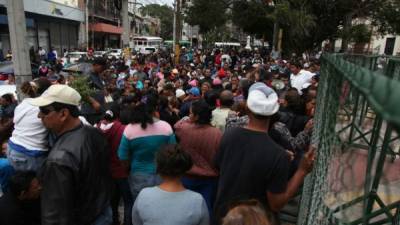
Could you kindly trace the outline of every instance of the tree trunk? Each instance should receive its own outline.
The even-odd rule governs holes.
[[[341,52],[347,52],[348,48],[349,40],[349,33],[351,28],[352,22],[352,13],[347,13],[349,14],[345,15],[343,27],[343,33],[345,34],[342,38]]]

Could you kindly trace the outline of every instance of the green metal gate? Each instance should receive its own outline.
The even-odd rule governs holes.
[[[377,57],[336,54],[338,55],[322,55],[321,79],[318,94],[313,143],[318,146],[316,163],[313,172],[307,177],[304,185],[298,224],[302,225],[347,224],[400,224],[400,161],[399,157],[400,145],[400,81],[400,61],[394,58],[389,58],[387,66],[381,69],[377,68]]]

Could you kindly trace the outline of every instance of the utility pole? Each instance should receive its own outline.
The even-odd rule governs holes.
[[[175,56],[175,63],[176,65],[179,64],[180,52],[180,48],[179,43],[181,36],[181,0],[175,0],[175,2],[176,8],[174,17],[175,27],[174,38]]]
[[[123,29],[122,38],[122,48],[126,48],[129,47],[130,26],[129,23],[128,4],[128,0],[122,0],[122,6],[121,10],[122,18],[122,25]]]
[[[27,42],[27,37],[26,24],[23,0],[7,0],[7,9],[9,29],[11,45],[12,53],[12,58],[14,70],[14,76],[15,74],[17,88],[19,88],[23,82],[28,81],[32,79],[30,60]],[[22,100],[22,95],[18,94],[19,100]]]
[[[86,0],[85,7],[85,22],[86,22],[85,26],[86,34],[86,51],[89,51],[89,1],[91,0]]]

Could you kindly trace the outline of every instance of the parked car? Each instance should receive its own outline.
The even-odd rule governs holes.
[[[93,56],[93,57],[97,58],[95,57],[106,57],[108,52],[109,51],[94,51]]]
[[[62,71],[66,73],[77,74],[81,74],[86,75],[90,74],[90,73],[92,69],[92,64],[89,62],[82,62],[64,67]]]
[[[83,60],[88,58],[88,56],[87,52],[70,52],[66,55],[67,56],[62,58],[63,64],[64,65],[76,64],[78,61]]]
[[[13,62],[11,61],[0,62],[0,81],[4,81],[8,79],[8,75],[13,74],[14,74],[14,71]],[[34,63],[31,63],[31,67],[33,78],[38,76],[38,71],[39,65]]]
[[[107,57],[110,59],[114,57],[117,59],[121,58],[122,56],[122,49],[112,49],[107,53]]]

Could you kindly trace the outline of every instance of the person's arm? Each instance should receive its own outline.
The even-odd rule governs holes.
[[[198,224],[199,225],[209,225],[210,223],[209,214],[207,206],[204,199],[202,199],[201,212],[200,220]]]
[[[73,171],[68,167],[51,162],[47,162],[43,173],[42,179],[42,183],[43,189],[41,195],[41,203],[42,225],[68,225],[75,224],[73,211],[74,209],[74,202],[76,195],[74,192],[74,179]]]
[[[304,156],[298,169],[287,185],[286,191],[279,193],[275,193],[267,190],[267,197],[269,205],[271,210],[277,212],[282,209],[285,205],[297,192],[307,174],[311,172],[315,158],[315,149],[310,149]]]
[[[139,210],[138,206],[139,196],[138,196],[137,200],[136,200],[132,209],[132,224],[135,225],[142,225],[143,223],[142,219],[140,217]]]
[[[123,133],[119,147],[117,151],[117,153],[118,157],[123,165],[124,166],[127,168],[129,168],[130,160],[130,153],[129,144],[129,140]]]

